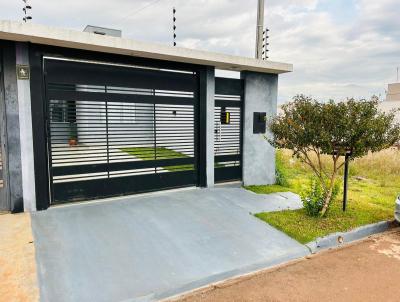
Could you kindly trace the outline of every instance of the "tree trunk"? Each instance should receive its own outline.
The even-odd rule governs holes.
[[[320,212],[320,217],[324,217],[329,207],[331,200],[335,183],[336,176],[336,172],[334,172],[330,180],[329,189],[326,195],[323,206]]]

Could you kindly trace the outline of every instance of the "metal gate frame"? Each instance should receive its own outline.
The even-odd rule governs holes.
[[[205,142],[205,124],[200,121],[205,119],[207,113],[205,88],[207,67],[196,65],[132,57],[71,49],[30,44],[31,88],[33,135],[35,166],[36,190],[37,210],[43,210],[50,206],[51,199],[50,176],[49,165],[48,161],[49,155],[46,126],[46,99],[47,99],[44,79],[46,75],[43,70],[44,56],[64,58],[72,58],[78,60],[96,61],[114,64],[119,64],[158,68],[165,69],[192,71],[196,74],[196,79],[195,100],[196,98],[195,107],[195,163],[197,174],[197,186],[206,186]]]
[[[194,94],[196,76],[192,72],[186,73],[137,67],[108,65],[88,62],[68,61],[46,58],[44,66],[45,74],[48,147],[52,203],[94,199],[178,187],[188,186],[197,184],[194,150],[194,119],[196,98]],[[75,126],[76,137],[80,136],[84,143],[76,147],[66,147],[66,137]],[[132,114],[133,104],[139,112],[139,119],[128,123],[121,120],[124,108]],[[177,112],[175,121],[165,116]],[[132,148],[136,157],[122,150]],[[186,137],[178,134],[187,131]],[[157,146],[169,146],[164,150]],[[178,146],[184,143],[185,149]],[[63,119],[66,123],[58,124]],[[91,151],[87,154],[88,145]],[[72,120],[74,125],[69,124]]]
[[[215,80],[215,108],[219,107],[224,108],[222,107],[234,108],[240,111],[239,117],[235,111],[235,116],[230,120],[234,121],[238,118],[240,119],[239,124],[239,131],[233,134],[231,133],[227,135],[227,141],[225,145],[226,150],[222,152],[225,155],[215,155],[215,165],[214,174],[216,183],[221,182],[236,181],[242,179],[243,155],[243,129],[244,121],[243,117],[244,111],[244,83],[242,79],[222,78],[217,77]],[[232,149],[236,149],[236,144],[239,144],[239,154],[233,154]],[[217,117],[217,112],[215,112],[215,120]],[[238,129],[229,129],[233,131]]]

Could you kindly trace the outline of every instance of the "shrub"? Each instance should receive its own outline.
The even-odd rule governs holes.
[[[323,207],[326,199],[326,193],[323,187],[319,181],[315,177],[310,180],[310,185],[309,189],[305,191],[301,194],[301,198],[303,205],[304,209],[309,216],[315,217],[319,216],[319,214]],[[329,204],[331,204],[331,201],[335,200],[339,192],[339,184],[335,183],[330,200]]]
[[[289,185],[288,179],[287,172],[286,168],[284,166],[282,154],[279,151],[276,156],[276,168],[275,172],[276,176],[276,184],[284,187],[288,187]]]

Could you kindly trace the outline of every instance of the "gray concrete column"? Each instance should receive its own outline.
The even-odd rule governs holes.
[[[278,76],[273,74],[265,74],[245,71],[241,73],[241,77],[244,81],[244,118],[243,141],[243,181],[244,185],[254,185],[275,184],[275,150],[264,137],[271,135],[266,128],[266,134],[253,134],[253,112],[266,112],[267,117],[267,121],[272,117],[276,115],[277,109],[277,96]]]
[[[3,66],[3,52],[0,47],[0,158],[0,196],[0,212],[6,212],[10,211],[9,185],[8,170],[7,136],[7,132],[6,130],[7,126],[6,121],[6,110],[4,96],[4,84],[3,77],[4,73]]]
[[[206,128],[206,154],[207,152],[206,161],[207,187],[213,187],[215,182],[214,173],[214,122],[215,100],[215,68],[209,67],[206,72],[206,85],[207,89],[206,96],[207,107]]]
[[[33,145],[32,124],[31,101],[30,84],[30,80],[21,80],[17,79],[18,93],[19,114],[21,149],[22,185],[23,189],[24,211],[36,211],[36,206],[35,179],[34,168]],[[16,43],[16,63],[22,65],[29,65],[29,49],[27,43]]]
[[[10,202],[10,210],[13,212],[19,212],[23,211],[23,193],[22,186],[21,163],[20,133],[19,114],[18,93],[16,71],[16,57],[15,46],[13,43],[9,43],[3,50],[3,70],[4,92],[4,98],[6,121],[7,156],[8,168],[8,174],[9,186],[8,186]]]

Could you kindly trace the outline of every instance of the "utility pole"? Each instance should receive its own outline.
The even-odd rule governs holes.
[[[258,0],[257,18],[256,37],[256,43],[255,58],[261,60],[262,58],[263,39],[264,21],[264,0]]]

